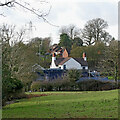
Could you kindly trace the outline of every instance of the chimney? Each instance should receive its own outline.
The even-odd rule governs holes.
[[[85,62],[87,60],[86,55],[85,51],[84,53],[83,51],[83,58]]]
[[[56,58],[55,56],[56,56],[54,52],[52,55],[52,60],[50,68],[56,68],[55,62]]]
[[[68,57],[68,53],[66,49],[64,49],[64,51],[62,55],[63,58],[67,58]]]
[[[52,61],[56,60],[56,57],[54,56],[56,56],[54,52],[52,55]]]

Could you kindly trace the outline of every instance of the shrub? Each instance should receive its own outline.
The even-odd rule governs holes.
[[[9,100],[15,99],[13,98],[17,95],[15,94],[20,95],[18,94],[22,92],[23,85],[21,81],[16,79],[17,78],[13,78],[7,77],[5,79],[5,76],[2,82],[2,105],[4,106],[6,102],[7,101],[11,101]]]
[[[94,80],[90,79],[92,80],[87,80],[80,82],[77,83],[79,90],[84,91],[94,91],[103,90],[107,90],[116,89],[117,88],[117,84],[112,82],[105,82],[97,80]]]
[[[72,70],[68,70],[68,75],[70,82],[74,84],[76,80],[77,81],[79,79],[80,75],[80,71],[75,69],[70,69]]]
[[[52,82],[44,81],[36,81],[32,83],[31,86],[31,90],[35,92],[36,91],[51,91],[53,89]]]
[[[40,81],[36,81],[31,84],[31,89],[33,92],[38,91],[40,91],[41,83]]]

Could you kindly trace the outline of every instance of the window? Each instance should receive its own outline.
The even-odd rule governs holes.
[[[85,70],[85,67],[82,68]]]
[[[64,65],[63,67],[64,71],[66,69],[66,65]]]

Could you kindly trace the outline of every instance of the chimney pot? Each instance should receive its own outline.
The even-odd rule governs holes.
[[[55,57],[55,53],[53,53],[52,57]]]
[[[86,54],[87,53],[83,52],[83,58],[86,62]]]

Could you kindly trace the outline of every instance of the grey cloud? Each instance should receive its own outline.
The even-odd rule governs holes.
[[[118,19],[118,11],[117,4],[113,3],[115,4],[111,3],[103,2],[98,2],[94,3],[90,2],[91,3],[78,3],[77,6],[77,10],[79,18],[83,19],[83,20],[87,21],[91,19],[99,17],[104,19],[111,25],[115,25],[119,22],[117,21]]]
[[[59,14],[64,14],[66,12],[72,12],[70,11],[74,12],[75,15],[76,13],[77,18],[75,19],[78,19],[79,17],[79,19],[87,22],[87,21],[92,19],[95,18],[99,17],[105,19],[108,23],[110,25],[115,25],[119,22],[117,21],[118,19],[118,14],[117,16],[118,12],[117,3],[101,2],[71,2],[73,3],[69,2],[68,3],[64,2],[59,2],[61,3],[57,2],[59,3],[53,4],[53,5],[50,13],[48,17],[49,20],[54,22],[55,23],[58,19]],[[61,18],[61,20],[64,19],[66,18]],[[76,11],[71,11],[74,9]]]

